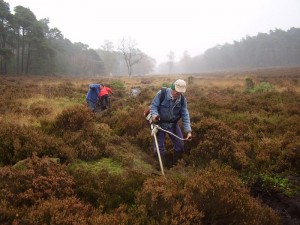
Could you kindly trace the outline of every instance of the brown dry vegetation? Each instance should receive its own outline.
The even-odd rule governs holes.
[[[300,68],[283,68],[250,71],[240,71],[190,75],[120,78],[89,78],[17,76],[0,77],[0,224],[188,224],[299,224],[300,146]],[[188,90],[186,94],[191,118],[193,133],[193,140],[186,144],[183,160],[176,166],[166,170],[166,177],[157,176],[157,161],[152,156],[152,141],[148,122],[144,119],[143,112],[161,86],[170,83],[179,77],[188,81]],[[101,114],[93,114],[88,110],[85,101],[88,84],[102,81],[113,89],[115,94],[111,97],[111,109]],[[168,138],[166,144],[166,157],[172,159],[172,144]],[[132,87],[141,87],[141,94],[135,98],[129,95]],[[252,89],[246,89],[245,79],[251,79],[256,86]]]

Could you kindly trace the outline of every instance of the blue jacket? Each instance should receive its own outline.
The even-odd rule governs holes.
[[[152,102],[150,106],[150,113],[153,115],[159,115],[160,117],[160,124],[162,128],[171,128],[181,117],[183,124],[183,128],[186,133],[191,132],[190,118],[189,113],[187,108],[187,104],[186,100],[183,99],[183,95],[178,98],[177,98],[176,102],[173,102],[171,94],[171,89],[167,87],[166,94],[164,100],[160,103],[161,90],[157,93]],[[184,100],[183,104],[180,102]]]
[[[100,92],[100,84],[90,84],[89,86],[89,90],[86,96],[86,100],[96,103],[98,99],[98,96]]]

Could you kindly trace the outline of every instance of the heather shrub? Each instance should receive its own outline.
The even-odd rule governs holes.
[[[78,149],[78,158],[84,160],[91,160],[99,158],[101,156],[100,152],[97,147],[94,146],[91,142],[83,140],[83,141],[80,142],[77,149]]]
[[[86,132],[92,131],[93,127],[93,115],[91,111],[86,107],[81,105],[76,105],[72,107],[65,110],[59,115],[57,117],[54,123],[55,134],[56,133],[60,134],[66,131],[75,131],[83,130]]]
[[[208,103],[209,108],[220,109],[227,107],[232,104],[234,99],[229,92],[228,94],[226,90],[221,90],[223,91],[215,91],[208,93],[207,97],[206,95],[207,101],[207,105]]]
[[[37,225],[44,224],[73,224],[84,225],[89,224],[89,219],[93,214],[94,211],[91,206],[84,203],[75,197],[69,197],[62,199],[52,198],[48,200],[40,202],[32,207],[29,212],[27,216],[24,218],[13,221],[21,224],[26,223]]]
[[[144,178],[139,174],[132,171],[128,174],[124,174],[112,173],[105,169],[104,168],[100,171],[94,171],[90,169],[79,168],[75,170],[72,170],[71,173],[74,178],[76,186],[75,191],[76,195],[85,202],[89,203],[95,207],[103,207],[103,211],[108,211],[118,207],[122,204],[128,204],[130,205],[134,203],[134,195],[141,185]]]
[[[89,221],[90,221],[90,224],[95,225],[103,224],[118,225],[138,225],[140,224],[136,218],[133,213],[129,212],[129,211],[126,206],[127,205],[121,205],[120,207],[114,210],[113,210],[109,213],[94,213],[94,216],[91,217]]]
[[[261,224],[281,224],[279,216],[270,208],[262,205],[260,201],[251,197],[248,190],[244,188],[236,173],[228,167],[220,166],[214,163],[205,169],[197,171],[187,180],[185,187],[186,198],[189,200],[190,204],[196,205],[198,210],[204,212],[204,219],[203,217],[204,224],[234,224],[238,225],[243,224],[252,225]]]
[[[273,114],[277,114],[279,115],[283,113],[289,109],[285,107],[285,105],[290,104],[291,106],[294,105],[294,100],[290,99],[292,97],[278,92],[255,92],[257,93],[247,94],[242,94],[234,96],[234,100],[228,107],[231,111],[235,112],[239,112],[243,113],[247,112],[254,113],[258,113],[261,115],[267,115],[269,116]]]
[[[77,152],[76,154],[75,149],[69,146],[60,138],[54,137],[55,136],[46,135],[42,134],[45,135],[40,137],[40,141],[42,142],[41,150],[37,155],[37,156],[42,157],[46,156],[51,157],[59,157],[62,163],[69,161],[71,161],[77,157]]]
[[[40,156],[58,157],[62,159],[62,161],[68,160],[74,158],[75,154],[71,148],[66,145],[61,139],[47,135],[38,130],[33,129],[29,127],[6,123],[1,123],[0,130],[0,163],[3,163],[5,165],[16,163],[17,161],[22,160],[28,157],[31,157],[34,153]]]
[[[282,164],[283,169],[287,170],[288,171],[294,171],[294,172],[299,174],[300,168],[300,150],[299,152],[300,146],[300,142],[299,135],[292,135],[289,133],[287,133],[285,137],[286,137],[286,143],[284,143],[284,150],[281,155],[280,157],[280,161],[281,161],[283,165]]]
[[[21,212],[19,209],[19,208],[13,206],[6,200],[1,199],[0,202],[0,223],[4,225],[14,224],[13,223],[14,219],[20,215],[21,216],[26,213],[21,213]]]
[[[62,199],[73,195],[73,189],[74,183],[72,177],[66,173],[64,166],[61,165],[47,158],[42,158],[34,157],[26,159],[18,169],[8,166],[0,168],[0,197],[1,201],[0,205],[2,206],[0,212],[0,223],[4,224],[8,221],[18,220],[18,216],[22,217],[27,214],[29,208],[45,200],[53,198]]]
[[[14,163],[18,161],[26,158],[31,156],[33,152],[38,152],[41,150],[40,145],[42,143],[36,142],[39,138],[39,133],[34,130],[24,127],[18,125],[5,123],[1,123],[0,132],[0,161],[5,165]],[[29,140],[33,140],[34,144]]]
[[[279,134],[284,134],[288,140],[293,140],[293,139],[295,135],[299,136],[300,132],[300,126],[298,126],[298,121],[300,121],[300,113],[297,115],[292,115],[280,121],[280,123],[276,125],[276,133]],[[294,133],[290,139],[288,135],[285,134],[290,133],[290,132]]]
[[[148,153],[152,150],[149,149],[153,149],[153,137],[151,136],[151,132],[150,125],[149,123],[149,128],[145,128],[140,131],[136,136],[134,140],[134,144],[135,142],[141,149],[142,150]]]
[[[281,114],[284,109],[284,105],[283,103],[287,100],[285,96],[280,93],[276,92],[259,92],[251,95],[251,97],[249,100],[249,104],[248,111],[256,111],[262,114],[269,115],[276,113],[277,114]]]
[[[295,102],[287,104],[287,108],[286,106],[284,109],[288,114],[293,115],[300,115],[299,103],[299,99],[297,103],[295,100]]]
[[[43,85],[42,91],[46,97],[51,98],[64,97],[73,98],[77,96],[79,90],[76,87],[72,82],[68,81],[64,81],[64,82],[52,84],[48,84],[44,86]]]
[[[54,110],[46,103],[48,102],[43,102],[39,101],[39,102],[32,103],[29,108],[29,112],[34,116],[39,117],[45,116],[51,113]]]
[[[191,151],[190,160],[194,163],[199,165],[204,163],[205,164],[212,160],[217,160],[221,162],[227,162],[232,164],[234,160],[235,144],[235,139],[236,133],[229,127],[222,122],[218,120],[211,118],[205,118],[200,122],[196,123],[193,127],[193,132],[195,136],[191,145]]]
[[[299,145],[300,147],[299,135],[295,132],[288,131],[283,135],[278,135],[273,138],[262,138],[258,141],[257,145],[257,152],[255,160],[257,167],[262,169],[260,171],[267,171],[267,170],[276,172],[280,173],[282,172],[293,171],[298,174],[300,170],[300,163],[299,165],[300,156]]]
[[[78,197],[83,201],[92,205],[95,207],[99,207],[100,206],[105,205],[106,202],[109,201],[110,197],[104,190],[105,185],[107,185],[109,181],[109,173],[105,170],[95,173],[82,169],[78,169],[76,170],[71,172],[72,176],[74,177],[75,185],[75,192]]]
[[[155,93],[151,88],[147,87],[146,88],[142,88],[141,91],[141,92],[137,97],[137,98],[139,101],[139,102],[143,104],[143,103],[150,104],[152,100],[154,95],[155,95]]]
[[[280,138],[273,139],[265,137],[264,137],[259,140],[257,144],[257,148],[255,160],[257,168],[264,171],[269,170],[275,170],[276,172],[276,168],[279,168],[277,164],[282,151],[282,139]]]
[[[65,143],[72,147],[76,152],[77,158],[84,160],[92,160],[97,159],[105,155],[105,148],[108,137],[111,135],[111,131],[110,127],[102,123],[98,124],[95,123],[94,116],[90,110],[83,106],[75,106],[65,110],[58,116],[54,122],[53,132],[63,139]]]
[[[0,185],[1,189],[1,198],[9,201],[12,205],[19,206],[25,205],[29,206],[34,204],[37,201],[41,199],[46,199],[53,197],[62,198],[73,194],[73,185],[74,183],[72,177],[67,174],[63,166],[47,158],[42,158],[34,157],[26,159],[23,163],[22,169],[17,169],[10,167],[4,167],[0,168],[0,176],[2,181]]]
[[[251,164],[253,155],[254,155],[253,150],[250,143],[246,141],[238,141],[235,146],[234,157],[233,168],[237,169],[238,170],[242,170],[249,169]]]
[[[253,103],[253,96],[248,94],[242,94],[244,95],[239,95],[234,98],[231,105],[228,105],[228,108],[233,112],[240,112],[255,111],[255,103]]]
[[[108,118],[104,118],[104,121],[107,122],[117,135],[121,135],[122,136],[124,135],[135,136],[147,125],[146,120],[143,114],[144,110],[145,109],[139,106],[138,107],[132,108],[127,108],[116,111],[112,116]]]
[[[186,194],[183,189],[184,185],[183,181],[179,179],[171,179],[164,177],[159,177],[157,178],[151,178],[147,179],[144,183],[141,191],[137,195],[136,202],[138,206],[138,211],[139,219],[141,224],[160,224],[165,225],[172,224],[176,225],[187,224],[193,224],[198,225],[203,224],[202,221],[203,213],[199,210],[197,208],[195,203],[186,200]]]
[[[275,137],[266,137],[264,136],[256,141],[255,158],[255,163],[256,169],[266,172],[267,171],[271,171],[279,173],[291,171],[298,173],[299,171],[299,163],[300,155],[299,148],[300,144],[299,139],[297,133],[289,131],[282,135],[277,134]]]

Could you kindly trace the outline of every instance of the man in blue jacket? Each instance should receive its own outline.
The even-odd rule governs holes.
[[[90,109],[94,112],[97,110],[98,94],[99,96],[100,90],[100,85],[102,84],[90,84],[89,87],[89,89],[86,96],[86,101]]]
[[[186,92],[186,81],[179,79],[172,84],[170,88],[166,88],[163,94],[163,89],[159,90],[154,98],[150,106],[150,112],[152,116],[152,121],[159,124],[161,128],[178,136],[183,139],[183,135],[178,123],[179,120],[182,119],[183,128],[186,135],[185,141],[186,140],[190,141],[192,138],[189,112],[187,108],[187,102],[185,98],[182,94]],[[173,163],[176,163],[179,158],[181,158],[182,154],[184,150],[184,141],[179,139],[175,136],[168,134],[174,146],[174,158]],[[161,156],[163,157],[165,153],[165,147],[164,143],[166,134],[166,132],[162,130],[158,130],[157,135],[158,146],[160,151]],[[154,151],[157,152],[156,147],[154,144]],[[162,99],[161,95],[164,95],[163,99]]]

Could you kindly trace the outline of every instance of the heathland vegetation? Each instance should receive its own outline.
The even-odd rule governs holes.
[[[0,85],[0,224],[189,224],[254,224],[299,224],[300,148],[300,101],[299,68],[283,68],[234,72],[185,75],[180,76],[188,82],[188,89],[186,95],[189,107],[193,132],[193,140],[186,144],[184,156],[177,166],[165,169],[166,175],[162,177],[157,169],[157,159],[153,157],[152,141],[149,125],[142,114],[144,110],[162,85],[168,85],[179,76],[157,77],[107,78],[99,77],[95,78],[42,76],[1,76]],[[114,90],[114,94],[111,98],[111,109],[99,114],[90,113],[85,103],[85,97],[89,83],[103,82]],[[166,156],[172,159],[172,143],[167,139],[166,147],[167,151]],[[136,98],[130,95],[132,87],[140,88],[141,92]]]

